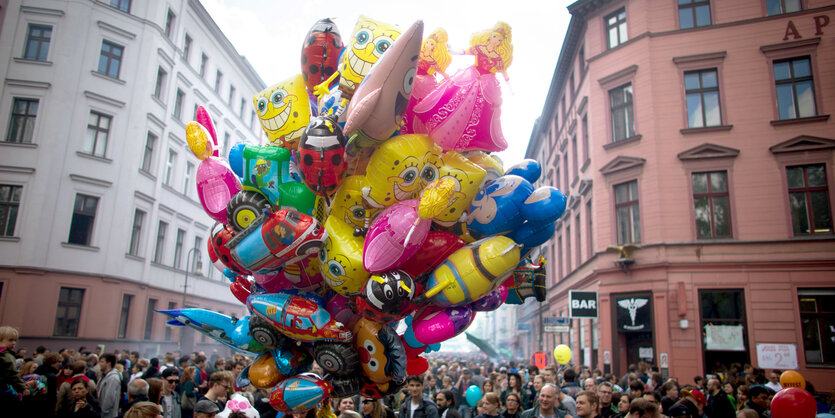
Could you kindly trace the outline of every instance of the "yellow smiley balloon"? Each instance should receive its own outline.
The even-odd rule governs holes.
[[[353,228],[367,228],[369,223],[379,209],[363,203],[363,188],[369,185],[367,178],[363,175],[356,175],[345,178],[339,187],[333,198],[329,216],[341,220]]]
[[[429,136],[420,134],[411,134],[393,137],[385,142],[371,155],[366,172],[366,176],[369,188],[364,191],[364,197],[367,203],[377,208],[388,207],[395,203],[416,198],[421,187],[423,178],[437,179],[437,168],[427,165],[426,161],[441,155],[442,150]]]
[[[393,25],[375,20],[361,15],[358,19],[351,38],[346,41],[346,47],[343,60],[340,65],[340,89],[343,93],[343,97],[350,99],[357,87],[380,57],[401,34],[401,30]]]
[[[353,236],[354,228],[334,216],[329,216],[325,223],[325,228],[328,236],[324,246],[320,248],[319,257],[319,267],[325,282],[336,292],[346,296],[357,293],[361,290],[370,276],[363,266],[363,254],[364,238]]]
[[[296,148],[299,140],[308,124],[311,114],[309,97],[306,91],[303,76],[299,74],[278,84],[273,85],[253,96],[254,105],[263,129],[267,135],[268,141],[275,145],[291,150]]]
[[[441,164],[438,175],[440,180],[448,179],[453,182],[454,195],[450,199],[447,209],[443,211],[432,220],[441,226],[449,227],[460,221],[462,217],[468,209],[472,200],[479,190],[487,174],[485,170],[457,152],[445,152],[441,157]]]

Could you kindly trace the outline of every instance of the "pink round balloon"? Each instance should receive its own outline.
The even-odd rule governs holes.
[[[237,192],[241,190],[240,182],[230,168],[221,162],[217,158],[209,157],[200,162],[196,175],[196,181],[199,200],[204,209],[211,218],[222,223],[227,223],[227,217],[226,208],[228,203]]]
[[[417,210],[418,200],[407,200],[395,204],[385,209],[371,224],[365,240],[363,254],[363,263],[366,270],[373,273],[385,271],[398,267],[416,253],[427,236],[432,223],[430,219],[419,218]]]
[[[414,318],[412,323],[412,327],[416,340],[422,344],[429,345],[443,342],[458,335],[466,330],[475,318],[475,312],[467,306],[461,307],[444,308],[434,307],[429,307]]]

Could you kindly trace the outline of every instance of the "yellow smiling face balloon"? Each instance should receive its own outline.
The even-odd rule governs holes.
[[[361,15],[358,20],[351,38],[346,41],[346,48],[343,60],[340,66],[340,89],[343,93],[343,97],[350,98],[357,87],[370,70],[373,65],[401,33],[400,29],[393,25],[371,19]]]
[[[447,208],[432,220],[441,226],[449,227],[460,221],[463,214],[468,210],[470,203],[479,190],[484,179],[487,174],[485,170],[457,152],[452,151],[442,154],[438,176],[440,180],[451,180],[454,184],[455,193],[450,200]]]
[[[269,87],[253,96],[253,102],[261,124],[270,143],[290,150],[295,149],[309,121],[311,114],[309,97],[306,91],[303,76],[299,74],[287,80]]]
[[[328,235],[324,246],[320,248],[319,257],[319,267],[325,282],[336,292],[346,296],[360,292],[371,274],[363,267],[363,252],[364,238],[353,236],[353,227],[333,216],[329,216],[324,225]]]
[[[395,203],[416,198],[421,187],[423,178],[435,178],[435,171],[425,163],[430,160],[437,159],[443,150],[428,136],[420,134],[400,135],[384,142],[371,156],[366,172],[366,176],[369,188],[364,191],[364,196],[367,203],[377,208],[388,207]]]
[[[362,189],[369,185],[367,178],[363,175],[356,175],[345,178],[333,198],[329,216],[339,219],[348,225],[354,228],[367,228],[366,222],[371,220],[379,209],[363,204]]]

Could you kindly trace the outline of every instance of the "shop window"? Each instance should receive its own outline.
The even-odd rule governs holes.
[[[741,364],[750,363],[750,357],[748,351],[744,295],[742,289],[717,289],[713,290],[700,290],[699,295],[701,322],[702,348],[703,348],[705,373],[712,374],[722,367],[728,368],[731,363],[737,362]]]
[[[803,336],[803,347],[806,363],[810,365],[817,364],[835,365],[835,289],[799,289],[798,293],[800,313]]]

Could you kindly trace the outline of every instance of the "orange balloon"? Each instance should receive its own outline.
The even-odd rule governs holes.
[[[806,381],[800,373],[791,370],[787,370],[782,373],[780,377],[780,383],[783,388],[787,388],[794,387],[802,389],[806,389]]]
[[[266,389],[274,387],[280,381],[285,377],[278,370],[273,357],[270,352],[266,352],[259,356],[256,360],[250,367],[249,374],[249,379],[253,386]]]

